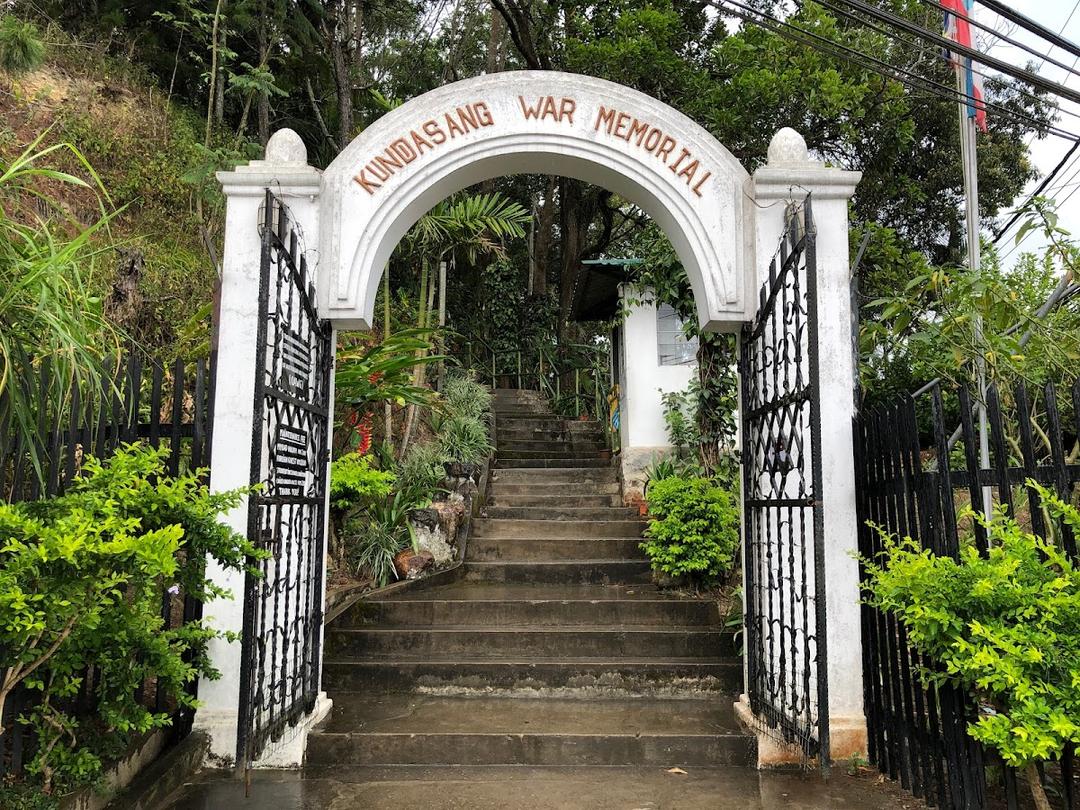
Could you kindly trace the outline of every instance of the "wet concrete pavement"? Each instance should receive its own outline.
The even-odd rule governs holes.
[[[250,796],[245,799],[243,783],[227,775],[205,773],[178,791],[160,810],[366,810],[562,810],[566,808],[601,810],[765,810],[780,808],[804,810],[876,810],[887,807],[902,810],[924,806],[897,787],[868,774],[854,779],[839,765],[827,784],[817,775],[792,772],[763,772],[742,768],[687,768],[688,774],[673,774],[661,769],[611,767],[605,768],[455,767],[396,767],[390,768],[338,768],[300,772],[262,771],[253,774]]]

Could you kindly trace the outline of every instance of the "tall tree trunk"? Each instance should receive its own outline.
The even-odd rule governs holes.
[[[1025,777],[1031,791],[1036,810],[1052,810],[1052,808],[1040,779],[1037,767],[1034,763],[1029,763],[1024,769]]]
[[[536,219],[535,238],[533,249],[533,267],[532,290],[534,295],[543,296],[547,294],[547,281],[550,264],[551,247],[554,235],[556,205],[555,201],[556,191],[556,178],[548,175],[543,204]]]
[[[225,87],[226,83],[224,66],[218,58],[217,77],[215,84],[214,115],[215,123],[220,126],[223,122],[224,118]],[[219,29],[219,52],[225,50],[227,37],[224,29]]]
[[[338,149],[344,149],[351,140],[354,126],[353,92],[355,78],[360,68],[363,22],[361,3],[350,0],[339,0],[332,6],[328,6],[328,14],[321,27],[329,52],[334,74],[338,108]]]
[[[269,68],[269,13],[267,0],[260,0],[259,9],[259,22],[257,28],[257,46],[259,51],[261,64],[265,67]],[[257,118],[258,140],[265,147],[270,137],[269,108],[269,95],[264,91],[259,93],[257,101]]]
[[[503,71],[505,64],[505,24],[502,16],[492,3],[489,11],[490,15],[490,24],[486,70],[489,74]]]
[[[206,119],[204,139],[204,147],[209,148],[211,144],[214,104],[219,71],[218,62],[218,34],[223,4],[223,0],[217,0],[211,31],[211,62],[209,74],[209,82]]]

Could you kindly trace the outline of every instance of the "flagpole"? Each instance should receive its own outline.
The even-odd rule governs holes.
[[[965,197],[968,266],[971,273],[978,274],[981,268],[980,222],[979,217],[976,136],[976,118],[970,114],[969,104],[974,102],[967,98],[969,91],[966,78],[966,68],[961,56],[955,57],[956,75],[960,97],[958,105],[959,111],[960,135]],[[973,321],[974,341],[978,354],[976,362],[977,383],[979,394],[977,412],[980,468],[988,469],[990,464],[987,416],[987,393],[986,362],[983,350],[983,328],[982,315],[976,306]],[[991,487],[985,485],[982,489],[982,511],[989,518],[993,513],[993,495]]]

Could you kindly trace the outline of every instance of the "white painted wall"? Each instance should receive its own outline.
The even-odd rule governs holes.
[[[306,257],[309,263],[317,262],[318,227],[317,203],[321,185],[320,172],[306,163],[306,147],[292,130],[280,130],[270,139],[265,158],[217,175],[227,199],[222,269],[214,419],[211,453],[211,491],[219,492],[249,487],[252,463],[252,428],[256,369],[261,248],[258,225],[268,186],[288,207],[308,239]],[[219,762],[232,762],[237,746],[241,644],[216,638],[208,644],[208,653],[221,678],[200,680],[195,726],[209,734],[211,756]],[[216,584],[229,590],[232,596],[207,603],[204,618],[217,630],[240,634],[243,627],[245,573],[223,569],[210,557],[206,573]],[[289,767],[301,765],[308,728],[328,712],[329,702],[322,695],[312,716],[289,731],[287,738],[267,751],[268,758],[259,765]],[[248,502],[246,496],[239,506],[224,516],[224,522],[240,533],[248,534]]]
[[[786,207],[792,202],[801,203],[811,194],[816,236],[819,379],[821,414],[822,503],[824,523],[828,696],[833,758],[842,758],[866,748],[866,731],[863,703],[858,564],[851,554],[857,547],[857,531],[852,422],[855,411],[856,360],[853,352],[850,284],[848,203],[862,174],[831,168],[809,157],[804,139],[791,129],[782,129],[771,141],[768,163],[754,173],[760,284],[767,279],[768,259],[777,250],[783,232]]]
[[[652,448],[662,450],[670,447],[661,400],[662,393],[685,390],[697,371],[696,363],[681,365],[661,365],[659,361],[657,319],[657,306],[649,300],[632,307],[621,328],[623,332],[621,366],[622,393],[621,406],[622,418],[620,436],[622,448]],[[619,293],[625,300],[629,291],[623,287]]]

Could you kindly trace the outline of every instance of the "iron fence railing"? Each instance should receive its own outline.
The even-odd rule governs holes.
[[[1073,559],[1077,559],[1076,543],[1067,526],[1056,525],[1040,506],[1036,493],[1024,484],[1030,479],[1056,491],[1064,500],[1072,500],[1080,474],[1075,445],[1080,432],[1080,382],[1065,396],[1051,384],[1034,393],[1022,384],[1007,395],[991,384],[985,396],[991,458],[988,467],[979,463],[976,405],[967,390],[947,391],[939,384],[857,416],[855,426],[860,556],[871,559],[882,551],[882,538],[872,524],[893,535],[912,538],[934,554],[954,556],[969,543],[985,554],[989,538],[980,523],[957,518],[967,503],[980,512],[988,489],[991,503],[1002,506],[1036,535],[1057,542]],[[966,810],[997,806],[1020,807],[1025,788],[1013,768],[1004,767],[968,735],[967,726],[977,710],[972,696],[952,687],[927,688],[919,677],[920,668],[935,666],[909,647],[904,626],[893,614],[862,605],[864,699],[868,724],[869,759],[884,773],[933,806]],[[1067,749],[1061,761],[1040,768],[1048,793],[1059,808],[1075,808],[1073,788],[1074,750]],[[963,445],[950,452],[948,438],[959,421]],[[1065,409],[1072,411],[1071,424],[1061,417]],[[930,425],[929,435],[920,435],[920,425]]]
[[[612,393],[610,347],[607,343],[587,344],[572,344],[562,347],[551,344],[523,349],[499,350],[477,337],[466,341],[462,353],[466,367],[474,371],[481,380],[495,388],[513,388],[540,391],[549,400],[555,412],[571,418],[591,417],[602,422],[609,445],[614,450],[618,445],[618,430],[609,421],[609,398]]]
[[[0,500],[12,503],[62,495],[77,477],[87,456],[106,459],[125,444],[140,441],[168,450],[166,466],[171,476],[208,465],[212,419],[211,375],[208,361],[176,362],[167,367],[132,353],[115,363],[113,379],[99,392],[88,392],[73,385],[65,397],[53,397],[48,394],[59,386],[46,363],[38,373],[37,432],[29,439],[13,425],[9,405],[0,397]],[[21,688],[6,701],[0,724],[0,780],[19,777],[34,754],[34,742],[18,719],[34,705],[37,692]],[[149,679],[137,690],[140,703],[158,713],[172,713],[171,735],[178,740],[190,731],[194,711],[173,705],[154,679]],[[162,584],[161,615],[168,629],[202,617],[202,604],[192,597]],[[97,675],[92,667],[85,672],[79,694],[74,697],[72,708],[77,717],[91,717],[96,709]]]

